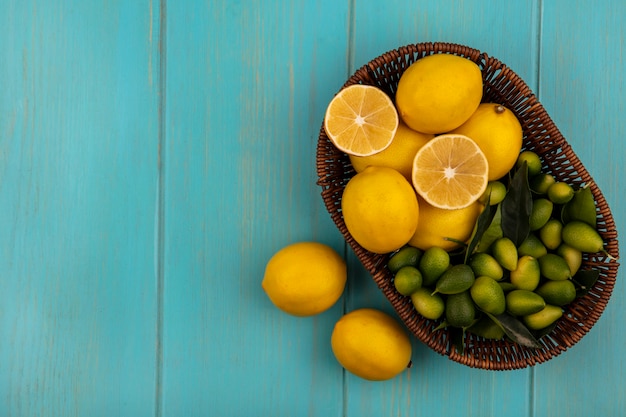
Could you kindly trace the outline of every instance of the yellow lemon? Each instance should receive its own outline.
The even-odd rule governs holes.
[[[482,103],[466,122],[451,132],[467,136],[476,142],[487,158],[489,169],[488,179],[491,181],[499,179],[506,175],[516,164],[521,151],[523,136],[522,126],[513,112],[500,104],[492,103]]]
[[[407,180],[411,181],[412,170],[413,166],[413,160],[418,150],[431,139],[435,136],[434,135],[421,133],[410,128],[404,123],[400,121],[394,137],[390,145],[382,151],[372,155],[362,157],[353,155],[349,155],[350,160],[354,168],[357,173],[362,171],[368,166],[382,166],[392,168],[404,175]]]
[[[364,156],[374,154],[383,150],[391,143],[399,122],[397,111],[391,99],[378,87],[356,84],[341,90],[330,102],[325,113],[324,128],[330,139],[337,148],[348,154]]]
[[[407,68],[400,78],[396,94],[396,106],[401,118],[409,127],[420,132],[438,134],[445,133],[463,124],[476,110],[482,98],[483,84],[481,71],[477,64],[466,58],[450,54],[436,54],[427,56],[418,60]]]
[[[332,350],[338,362],[348,371],[362,378],[373,381],[388,380],[399,374],[408,367],[411,361],[412,348],[409,336],[399,322],[384,312],[369,308],[363,308],[351,312],[345,315],[335,324],[331,338],[331,344]]]
[[[416,194],[414,189],[404,176],[394,169],[385,167],[369,166],[363,171],[358,173],[349,180],[342,195],[341,206],[346,227],[355,241],[368,251],[376,253],[389,253],[404,246],[414,234],[418,223],[419,208]]]
[[[347,268],[344,259],[329,246],[315,242],[298,242],[282,248],[271,257],[266,266],[262,287],[274,305],[285,312],[297,316],[311,316],[322,312],[333,306],[343,293],[347,278]]]
[[[410,239],[409,244],[422,250],[426,250],[432,247],[439,247],[447,251],[451,251],[462,246],[457,242],[467,242],[471,236],[478,217],[482,211],[483,205],[478,202],[472,204],[465,208],[452,210],[438,208],[431,205],[419,198],[420,216],[418,226],[412,238]]]

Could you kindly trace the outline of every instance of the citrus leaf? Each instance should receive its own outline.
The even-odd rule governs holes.
[[[498,205],[493,219],[491,223],[481,238],[475,251],[483,252],[488,250],[492,243],[498,239],[503,236],[501,225],[501,210],[500,205]]]
[[[518,248],[526,238],[530,230],[529,221],[532,209],[532,194],[528,182],[528,170],[526,160],[515,173],[510,183],[509,189],[504,199],[501,204],[502,215],[501,224],[503,236],[511,239]]]
[[[449,332],[450,334],[450,338],[452,346],[457,352],[458,354],[463,355],[465,346],[464,339],[464,329],[451,327]]]
[[[514,342],[527,347],[534,348],[540,348],[542,347],[526,326],[519,320],[508,313],[504,313],[496,315],[486,313],[492,320],[502,328],[507,336]]]
[[[444,319],[441,323],[432,330],[432,332],[436,332],[436,331],[445,329],[448,325],[447,321]]]
[[[488,230],[495,216],[498,206],[499,205],[490,205],[488,199],[485,207],[479,216],[477,220],[473,231],[472,236],[468,245],[465,256],[465,263],[467,263],[470,257],[480,242],[484,233]]]
[[[572,280],[576,286],[576,298],[586,295],[593,286],[597,280],[599,276],[600,272],[597,270],[579,270],[572,278]]]

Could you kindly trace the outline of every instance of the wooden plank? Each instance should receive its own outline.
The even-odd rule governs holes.
[[[537,85],[536,81],[538,49],[539,9],[538,0],[511,4],[494,0],[484,1],[471,0],[462,2],[451,0],[432,2],[425,1],[409,2],[394,0],[385,3],[385,13],[378,13],[376,2],[370,0],[360,2],[355,6],[354,15],[353,44],[351,48],[351,57],[352,69],[356,69],[373,58],[387,51],[404,45],[422,42],[448,42],[470,46],[499,59],[524,79],[532,89]]]
[[[626,34],[623,23],[626,18],[626,10],[621,1],[608,1],[592,5],[582,1],[544,2],[540,70],[540,99],[557,125],[602,191],[611,209],[618,228],[625,224],[624,197],[622,179],[626,152],[623,139],[626,132],[623,121],[626,104],[623,93],[626,89],[626,73],[623,50]],[[606,310],[597,323],[580,342],[557,358],[536,369],[535,397],[535,416],[559,416],[622,415],[626,407],[624,392],[626,373],[622,358],[626,337],[623,331],[623,312],[626,307],[626,297],[622,288],[623,273],[619,272],[617,284]]]
[[[231,2],[169,2],[167,10],[167,134],[165,150],[165,238],[163,416],[225,415],[324,416],[342,415],[342,371],[333,358],[329,343],[333,323],[341,315],[342,303],[314,318],[294,318],[276,309],[262,291],[261,282],[266,262],[280,248],[298,240],[311,240],[327,243],[343,254],[343,243],[323,206],[315,172],[315,148],[325,106],[346,76],[347,6],[331,0],[304,3],[284,0]]]
[[[153,416],[155,400],[156,291],[155,282],[155,215],[158,153],[159,21],[158,3],[113,1],[104,2],[16,0],[2,2],[0,48],[0,212],[0,271],[0,416]]]
[[[424,42],[450,42],[471,46],[499,59],[520,75],[532,88],[536,88],[537,36],[539,25],[539,8],[537,2],[486,2],[480,1],[450,2],[392,2],[385,3],[385,13],[376,13],[374,2],[359,2],[354,11],[354,33],[351,47],[353,70],[386,51],[411,43]],[[528,416],[531,411],[532,370],[497,372],[472,369],[453,362],[429,349],[415,339],[412,368],[393,380],[372,384],[350,375],[346,377],[346,404],[347,416],[402,415],[412,416],[441,415],[468,416],[487,415]],[[395,315],[389,304],[363,269],[359,272],[358,260],[349,255],[353,273],[351,279],[360,283],[357,292],[353,284],[347,303],[347,311],[362,307],[376,307]],[[511,15],[516,21],[511,25]]]

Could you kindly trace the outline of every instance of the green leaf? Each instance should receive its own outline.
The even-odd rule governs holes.
[[[572,278],[572,280],[576,286],[577,298],[586,295],[593,286],[599,277],[600,272],[597,270],[579,270]]]
[[[561,216],[564,224],[573,220],[578,220],[586,223],[590,225],[594,228],[596,228],[597,222],[597,215],[596,211],[595,200],[591,191],[590,187],[587,186],[576,191],[573,198],[563,206]]]
[[[542,347],[526,326],[519,320],[508,313],[504,313],[497,315],[486,313],[494,322],[500,326],[508,337],[514,342],[527,347],[534,348],[540,348]]]
[[[526,238],[530,230],[529,221],[532,209],[532,194],[528,182],[528,173],[527,164],[525,160],[521,167],[515,173],[510,183],[509,189],[504,199],[501,204],[501,224],[503,236],[507,237],[513,241],[518,248]]]
[[[498,205],[493,219],[487,230],[483,234],[482,238],[481,238],[475,251],[479,251],[482,252],[487,251],[493,242],[503,236],[501,225],[501,210],[500,205]]]
[[[441,323],[432,330],[432,332],[436,332],[436,331],[445,329],[448,325],[447,321],[444,318]]]
[[[465,263],[467,263],[470,257],[479,244],[484,234],[488,229],[492,223],[499,205],[489,205],[489,201],[487,201],[487,204],[479,216],[477,220],[471,237],[465,253]]]
[[[449,331],[452,347],[461,355],[463,356],[465,343],[464,342],[464,329],[451,327]]]

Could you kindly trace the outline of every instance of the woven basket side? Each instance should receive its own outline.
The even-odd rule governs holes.
[[[582,268],[594,268],[600,270],[600,278],[586,296],[578,299],[566,308],[564,316],[551,333],[540,340],[542,349],[529,349],[506,340],[496,341],[486,340],[469,333],[464,334],[465,351],[461,356],[453,347],[450,331],[444,330],[433,331],[441,322],[425,319],[416,312],[409,297],[399,295],[393,285],[393,276],[386,267],[389,256],[370,253],[361,247],[350,235],[343,221],[340,202],[345,185],[355,173],[347,155],[337,150],[328,139],[322,124],[317,147],[317,163],[318,183],[322,188],[322,197],[332,219],[356,255],[407,327],[416,337],[440,354],[471,367],[496,370],[518,369],[544,362],[558,355],[581,339],[600,317],[609,299],[615,283],[618,264],[603,253],[585,255]],[[597,203],[598,229],[606,243],[606,251],[615,258],[619,256],[616,230],[612,215],[600,190],[530,89],[521,78],[500,61],[470,47],[444,43],[423,43],[405,46],[381,55],[359,69],[348,79],[342,88],[358,83],[377,86],[394,99],[398,82],[403,72],[415,61],[433,53],[451,53],[471,59],[481,68],[484,82],[483,101],[500,103],[513,111],[521,123],[524,133],[523,148],[536,152],[543,161],[543,170],[553,174],[557,180],[564,181],[576,186],[586,185],[590,187]]]

